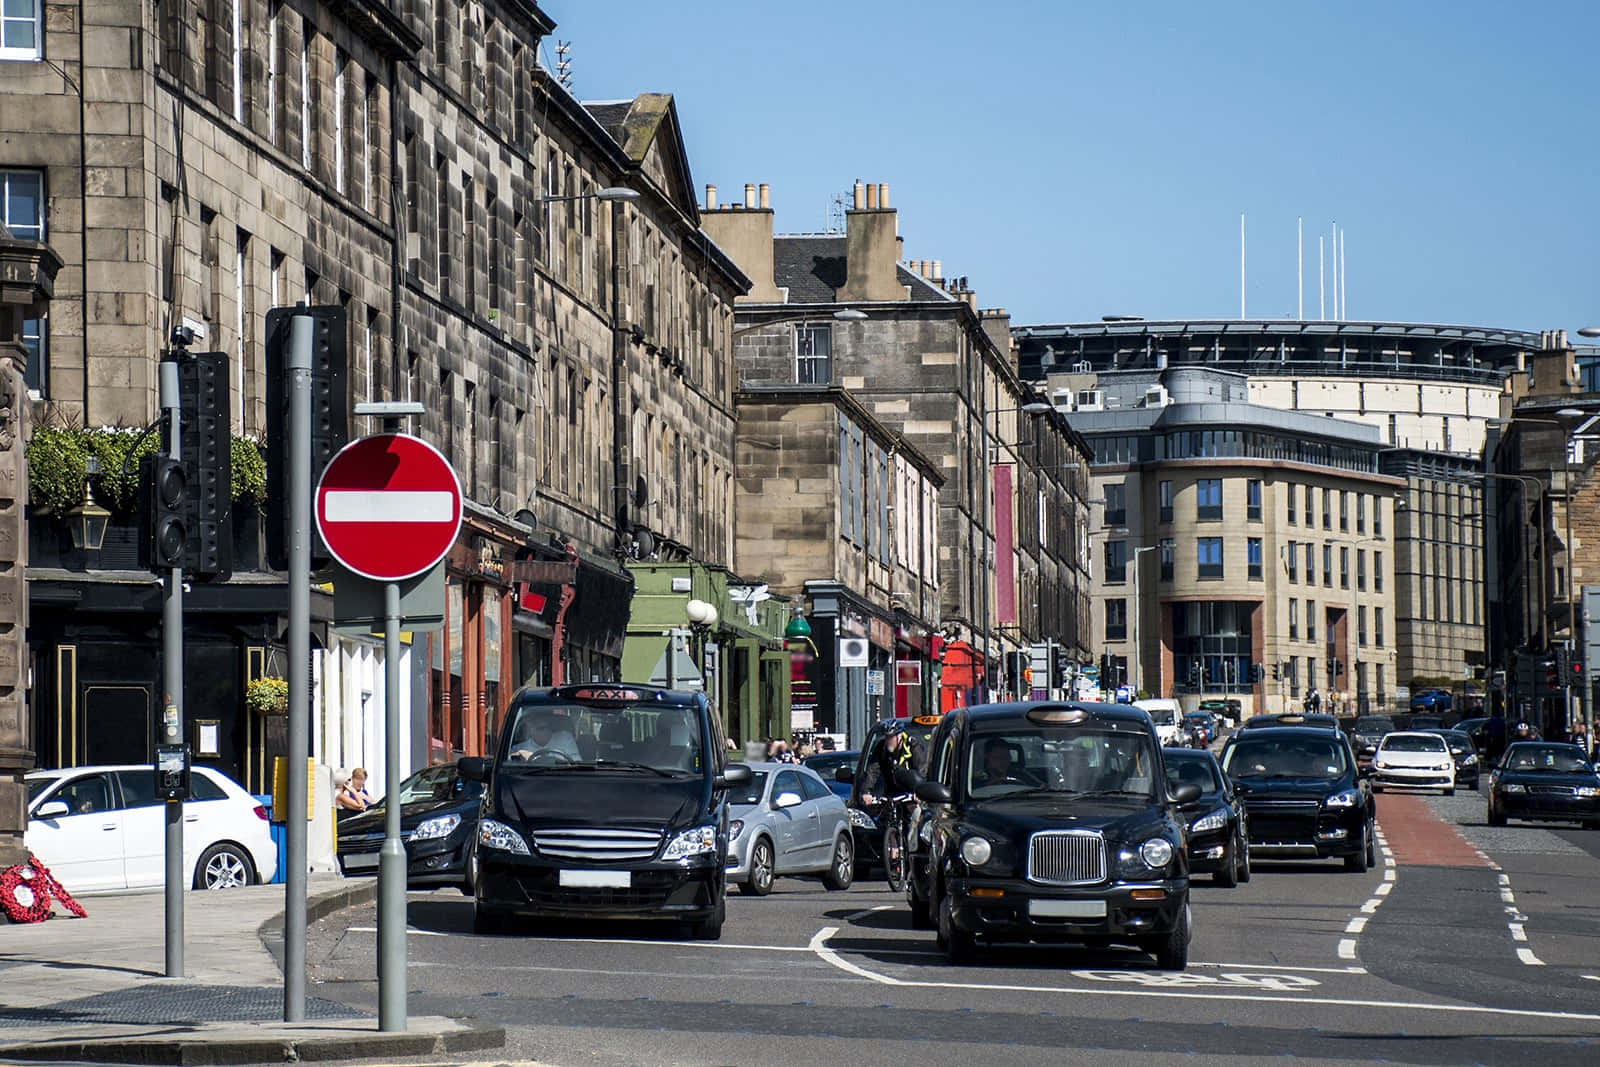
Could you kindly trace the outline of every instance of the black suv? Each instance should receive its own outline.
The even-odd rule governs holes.
[[[1343,857],[1347,870],[1364,871],[1376,862],[1373,825],[1375,810],[1367,773],[1359,769],[1347,739],[1335,731],[1309,726],[1278,726],[1243,730],[1229,739],[1221,754],[1221,765],[1243,799],[1249,832],[1249,850],[1252,858]]]
[[[1161,969],[1185,969],[1190,935],[1187,819],[1179,805],[1196,801],[1200,791],[1193,784],[1171,791],[1152,720],[1139,708],[1087,702],[1023,702],[962,708],[947,714],[932,738],[927,778],[915,790],[920,802],[912,832],[912,874],[905,887],[915,926],[937,925],[940,941],[953,963],[970,962],[981,942],[1129,943],[1154,954]]]

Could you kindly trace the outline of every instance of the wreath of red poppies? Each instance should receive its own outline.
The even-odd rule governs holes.
[[[68,911],[78,917],[86,917],[86,911],[65,889],[37,858],[33,857],[25,864],[11,867],[0,873],[0,909],[12,922],[26,924],[42,922],[51,916],[53,901],[58,902]],[[24,904],[18,894],[18,889],[26,889],[31,902]]]

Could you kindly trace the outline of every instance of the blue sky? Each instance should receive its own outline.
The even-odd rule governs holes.
[[[1569,330],[1600,322],[1597,203],[1600,180],[1600,4],[1450,2],[1232,3],[843,0],[661,3],[636,0],[541,0],[561,40],[572,42],[573,91],[581,99],[614,99],[654,90],[675,95],[697,190],[716,183],[723,201],[740,196],[745,182],[770,182],[780,232],[826,229],[829,202],[858,179],[889,183],[908,259],[941,259],[946,275],[967,275],[983,306],[1005,306],[1019,323],[1087,320],[1111,313],[1160,318],[1236,317],[1239,312],[1239,213],[1248,216],[1246,312],[1252,317],[1296,316],[1296,216],[1305,218],[1305,317],[1318,317],[1317,240],[1336,220],[1345,235],[1347,318]]]

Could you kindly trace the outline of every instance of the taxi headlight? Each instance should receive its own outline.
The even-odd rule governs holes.
[[[1157,837],[1144,841],[1139,848],[1140,857],[1146,865],[1154,869],[1163,868],[1171,862],[1174,852],[1172,844],[1164,838]]]
[[[708,824],[684,831],[675,836],[667,846],[662,855],[662,861],[680,860],[716,851],[716,826]]]
[[[1219,808],[1198,819],[1192,824],[1190,829],[1192,833],[1204,833],[1223,829],[1226,825],[1230,814],[1227,808]]]
[[[1359,794],[1354,790],[1345,790],[1329,796],[1324,801],[1324,805],[1329,808],[1346,808],[1356,806],[1359,802]],[[1378,764],[1379,768],[1384,765]]]
[[[1592,798],[1600,795],[1600,787],[1592,786],[1580,786],[1575,788],[1575,794],[1577,797]]]
[[[992,847],[989,841],[983,837],[974,835],[964,839],[961,848],[962,857],[971,866],[981,866],[988,862],[992,855]]]
[[[1468,754],[1461,762],[1461,766],[1469,766],[1476,765],[1478,761],[1475,754]]]
[[[425,840],[445,838],[460,825],[461,818],[460,814],[449,814],[428,819],[420,823],[412,835],[412,840]]]
[[[1521,794],[1527,791],[1525,786],[1519,783],[1503,783],[1500,787],[1503,792],[1513,794]]]
[[[493,819],[485,818],[480,820],[478,831],[478,842],[480,847],[507,852],[518,855],[531,855],[530,850],[524,838],[516,831],[510,827]]]
[[[851,826],[862,829],[874,830],[878,827],[870,815],[862,809],[852,807],[847,809]]]

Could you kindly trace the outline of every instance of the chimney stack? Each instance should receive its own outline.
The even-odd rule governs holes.
[[[717,208],[717,189],[716,185],[707,183],[706,188],[706,207],[708,211],[715,211]]]
[[[765,182],[759,186],[759,210],[757,184],[746,183],[743,203],[734,201],[718,210],[715,185],[707,185],[708,212],[701,216],[701,229],[739,268],[751,281],[751,292],[736,298],[736,303],[782,303],[785,297],[775,284],[774,245],[774,217],[770,207],[770,189]]]
[[[759,186],[759,208],[762,210],[770,210],[769,193],[770,195],[770,187],[768,183],[761,183]]]
[[[888,186],[884,184],[858,182],[855,187],[855,209],[846,213],[846,280],[837,292],[836,299],[842,302],[871,301],[903,301],[909,298],[909,288],[899,282],[897,273],[901,250],[896,215],[888,206]]]

